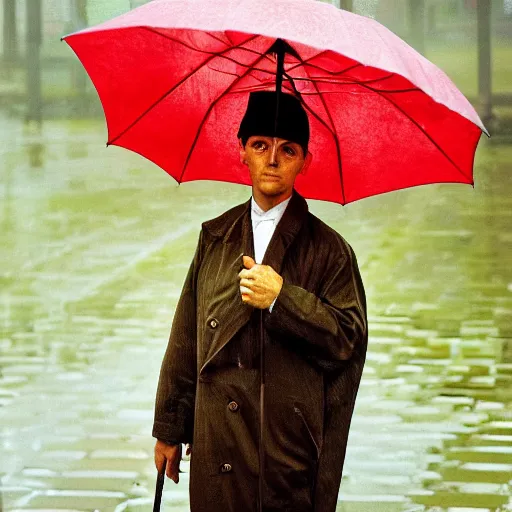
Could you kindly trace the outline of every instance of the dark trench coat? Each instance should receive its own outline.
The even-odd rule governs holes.
[[[168,345],[162,364],[156,399],[153,436],[169,443],[192,443],[189,491],[192,512],[257,512],[259,504],[259,473],[260,325],[263,318],[265,365],[263,507],[264,512],[335,512],[350,424],[366,355],[367,326],[365,293],[353,250],[340,235],[308,211],[307,201],[295,191],[271,239],[262,263],[269,265],[284,278],[283,285],[272,311],[258,309],[241,302],[238,274],[243,267],[242,255],[254,255],[250,200],[203,224],[194,258],[189,270],[175,313]]]

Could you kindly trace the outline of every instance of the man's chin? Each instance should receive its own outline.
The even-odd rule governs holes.
[[[274,196],[281,195],[284,191],[282,187],[275,184],[268,183],[270,184],[263,184],[263,185],[259,187],[259,191],[266,196],[272,197]]]

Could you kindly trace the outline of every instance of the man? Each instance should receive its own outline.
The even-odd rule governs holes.
[[[192,512],[230,511],[235,512],[335,512],[351,417],[366,355],[367,327],[365,295],[354,253],[341,236],[309,212],[306,201],[293,189],[296,176],[307,169],[312,155],[308,153],[309,123],[300,101],[290,94],[280,94],[277,129],[275,123],[276,92],[262,91],[250,94],[247,111],[238,130],[241,162],[248,166],[252,184],[252,199],[203,224],[198,244],[177,308],[160,376],[155,409],[155,464],[159,470],[166,466],[167,475],[177,483],[182,442],[191,444],[190,503]],[[264,400],[261,404],[260,335],[264,341]],[[260,411],[264,410],[263,440],[260,444]]]

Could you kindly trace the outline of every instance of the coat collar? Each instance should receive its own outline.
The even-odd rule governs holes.
[[[250,319],[252,314],[256,311],[253,307],[243,304],[240,299],[239,286],[236,274],[244,268],[242,259],[242,255],[247,255],[254,258],[254,249],[251,216],[251,199],[229,210],[219,217],[210,221],[203,223],[203,227],[213,236],[222,239],[222,243],[226,245],[230,254],[228,261],[239,259],[239,265],[235,273],[228,272],[224,275],[230,280],[232,291],[223,308],[223,315],[230,320],[225,323],[226,327],[213,341],[200,372],[203,373],[208,365],[233,337]],[[304,224],[308,213],[308,206],[306,200],[299,194],[294,189],[289,203],[275,230],[265,253],[262,263],[270,266],[280,275],[284,258],[288,249]]]
[[[283,215],[276,228],[267,248],[262,264],[270,265],[276,272],[280,272],[284,255],[298,233],[305,220],[309,210],[306,200],[294,188],[289,203]],[[203,223],[203,227],[211,234],[216,237],[221,237],[224,244],[234,244],[240,246],[240,252],[254,258],[254,251],[251,215],[251,198],[249,200],[233,208],[222,215],[210,221]]]

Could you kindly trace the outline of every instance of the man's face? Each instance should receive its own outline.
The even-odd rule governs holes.
[[[305,160],[302,147],[297,143],[278,138],[263,136],[250,136],[244,149],[240,141],[240,160],[249,167],[253,190],[257,193],[267,197],[286,197],[291,194],[296,177],[304,166]]]

